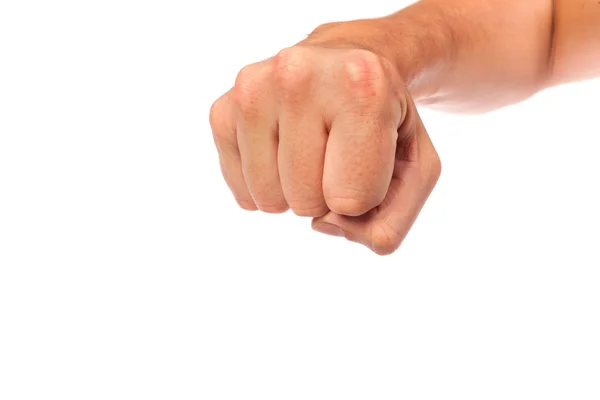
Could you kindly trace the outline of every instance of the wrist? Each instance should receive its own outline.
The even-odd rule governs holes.
[[[385,58],[393,64],[405,81],[409,82],[411,73],[404,65],[397,62],[393,49],[394,45],[388,38],[389,34],[390,22],[387,18],[380,18],[376,19],[369,19],[339,22],[334,22],[321,25],[308,35],[306,39],[299,43],[299,45],[305,45],[334,48],[350,48],[366,50]]]
[[[428,97],[439,91],[438,82],[445,56],[439,45],[435,48],[429,47],[425,35],[428,33],[419,34],[423,27],[414,25],[409,16],[404,14],[406,10],[390,16],[381,18],[329,23],[319,26],[304,40],[297,44],[337,48],[360,48],[374,53],[385,58],[393,64],[407,86],[415,100]]]

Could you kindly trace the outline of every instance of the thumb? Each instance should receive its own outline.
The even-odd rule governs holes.
[[[312,224],[313,229],[316,231],[327,235],[341,237],[345,237],[344,230],[340,226],[335,224],[331,222],[331,218],[329,219],[330,221],[325,221],[325,217],[321,217],[314,220]]]
[[[406,121],[411,125],[405,124],[413,134],[401,136],[407,138],[404,142],[399,143],[397,152],[392,180],[385,198],[381,204],[362,216],[356,217],[341,215],[330,212],[321,217],[313,219],[312,228],[319,232],[331,235],[344,237],[349,240],[366,246],[379,255],[389,255],[398,249],[416,220],[422,208],[433,189],[440,175],[441,167],[440,161],[436,151],[415,109],[411,107],[412,115]]]

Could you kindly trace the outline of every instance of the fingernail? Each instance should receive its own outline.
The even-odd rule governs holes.
[[[326,222],[322,222],[322,223],[316,226],[315,226],[314,230],[321,233],[333,236],[339,237],[343,237],[344,235],[342,229],[332,224]]]

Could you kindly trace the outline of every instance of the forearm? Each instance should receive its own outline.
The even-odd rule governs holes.
[[[552,73],[548,84],[549,86],[587,79],[600,76],[600,2],[596,0],[555,0],[555,15],[553,49],[550,68]]]
[[[373,51],[386,57],[396,65],[418,103],[450,111],[465,112],[479,112],[493,109],[520,101],[551,85],[594,76],[600,67],[600,7],[595,0],[489,0],[424,0],[392,15],[377,19],[328,24],[320,27],[307,38],[307,43],[347,43]]]

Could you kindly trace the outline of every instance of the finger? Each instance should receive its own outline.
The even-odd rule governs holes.
[[[240,153],[238,148],[236,132],[236,126],[234,114],[234,105],[231,98],[231,92],[227,92],[216,101],[213,104],[210,111],[210,124],[212,129],[214,141],[219,154],[220,165],[223,176],[227,184],[235,198],[239,206],[247,210],[258,210],[248,190],[242,172]]]
[[[401,116],[401,108],[399,100],[392,99],[393,93],[386,79],[385,73],[377,57],[368,52],[352,52],[339,72],[339,84],[342,88],[339,102],[335,104],[336,110],[332,123],[326,150],[323,181],[324,193],[329,209],[338,214],[350,216],[362,215],[380,204],[384,199],[392,177],[397,136],[397,130]]]
[[[313,227],[317,230],[332,234],[337,234],[345,237],[349,240],[364,244],[378,254],[385,255],[393,253],[402,243],[436,184],[441,172],[441,165],[438,155],[415,108],[411,105],[402,129],[406,132],[413,132],[404,140],[399,143],[392,180],[387,194],[382,204],[363,216],[354,218],[330,213],[321,218],[313,220]]]
[[[234,98],[236,103],[237,137],[241,156],[242,172],[249,190],[255,203],[260,210],[271,213],[280,213],[286,211],[288,207],[280,183],[277,161],[278,139],[278,132],[275,104],[273,100],[270,63],[262,63],[248,66],[243,69],[238,76],[234,90]]]
[[[321,111],[315,104],[314,99],[317,87],[316,77],[312,70],[312,62],[302,49],[288,49],[277,54],[275,66],[275,88],[279,102],[279,151],[278,164],[283,193],[291,209],[296,215],[315,217],[324,215],[328,210],[323,194],[322,181],[325,149],[327,141],[327,132]]]

